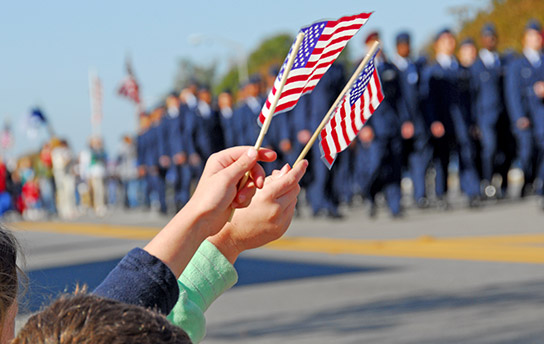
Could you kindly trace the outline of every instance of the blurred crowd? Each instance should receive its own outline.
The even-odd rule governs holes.
[[[395,37],[396,51],[380,53],[375,59],[385,98],[351,146],[339,155],[330,172],[320,160],[322,155],[316,143],[307,157],[311,165],[302,181],[307,203],[314,216],[342,217],[338,207],[360,197],[369,204],[370,216],[374,216],[383,198],[393,217],[402,216],[405,206],[446,209],[450,206],[449,191],[452,174],[458,175],[460,189],[467,199],[467,206],[477,208],[487,201],[523,197],[537,193],[542,201],[544,173],[544,76],[543,35],[540,23],[530,20],[521,35],[523,52],[507,51],[501,54],[497,50],[498,35],[492,23],[485,25],[477,42],[467,39],[458,42],[453,32],[447,28],[437,33],[433,43],[434,57],[412,55],[410,34],[402,31]],[[163,213],[179,210],[187,201],[209,155],[227,147],[254,144],[260,129],[256,119],[279,70],[273,66],[264,74],[254,75],[240,85],[236,94],[226,89],[213,98],[210,86],[192,80],[181,90],[174,91],[150,111],[140,115],[138,135],[123,137],[121,148],[113,157],[107,157],[100,139],[92,138],[88,148],[76,157],[65,141],[55,139],[45,145],[37,156],[20,159],[12,170],[0,163],[0,201],[2,209],[15,209],[23,214],[35,211],[70,218],[88,209],[103,215],[109,205],[129,208],[152,207]],[[278,152],[277,162],[263,164],[268,173],[294,161],[344,86],[353,67],[336,62],[324,76],[313,92],[302,97],[293,111],[275,116],[263,145]],[[522,172],[520,192],[514,195],[509,186],[509,173],[514,169]],[[383,41],[378,32],[372,32],[363,41],[368,48],[376,40]],[[403,180],[409,181],[409,195],[401,185]]]

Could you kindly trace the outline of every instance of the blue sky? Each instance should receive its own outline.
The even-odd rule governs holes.
[[[373,0],[331,0],[215,1],[208,0],[192,1],[98,1],[12,1],[3,4],[0,14],[0,121],[11,120],[15,135],[15,145],[10,154],[18,154],[36,149],[44,139],[45,133],[33,140],[26,137],[21,122],[32,106],[39,105],[48,117],[58,135],[67,138],[76,151],[82,150],[91,132],[88,87],[88,69],[96,70],[102,81],[104,90],[102,131],[108,148],[113,154],[121,134],[136,131],[135,109],[128,101],[116,95],[116,90],[125,73],[124,62],[126,54],[130,53],[136,74],[141,84],[143,99],[148,106],[172,87],[179,59],[184,56],[207,65],[216,61],[224,68],[235,53],[225,45],[210,43],[194,47],[187,38],[194,33],[223,37],[240,42],[246,51],[254,49],[262,39],[280,32],[296,33],[299,28],[320,19],[335,19],[344,15],[375,11],[369,21],[349,44],[354,57],[362,53],[362,40],[367,33],[374,29],[380,30],[386,51],[392,51],[394,35],[400,30],[410,30],[416,49],[423,45],[438,30],[446,26],[455,27],[455,19],[448,13],[448,8],[469,4],[481,7],[488,5],[488,0],[473,1],[465,0]]]

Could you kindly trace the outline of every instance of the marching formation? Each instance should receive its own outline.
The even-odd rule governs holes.
[[[325,214],[331,217],[341,217],[337,207],[343,202],[350,204],[357,194],[369,201],[371,216],[376,214],[376,196],[382,192],[393,216],[401,216],[401,177],[409,177],[412,182],[414,203],[421,208],[433,207],[448,208],[448,172],[457,165],[461,190],[467,196],[469,207],[478,207],[483,200],[508,197],[508,170],[517,166],[523,171],[524,179],[521,198],[535,192],[541,195],[544,170],[544,73],[541,26],[532,20],[526,27],[523,38],[524,53],[499,55],[496,49],[498,37],[493,25],[488,23],[481,31],[481,49],[471,40],[463,40],[458,47],[454,34],[446,29],[437,34],[434,43],[436,57],[432,62],[422,57],[416,60],[411,59],[410,35],[403,32],[396,36],[396,52],[389,55],[381,53],[374,60],[382,83],[384,99],[347,151],[339,155],[330,172],[320,161],[323,153],[315,145],[308,156],[310,167],[303,181],[307,200],[314,216]],[[267,91],[271,89],[279,69],[272,67],[265,78],[255,75],[242,85],[236,97],[227,90],[220,93],[214,103],[209,87],[192,82],[180,92],[171,93],[163,104],[141,117],[138,144],[139,175],[147,181],[147,195],[156,193],[162,212],[167,211],[166,188],[170,172],[173,182],[176,208],[180,208],[189,198],[192,183],[200,174],[203,162],[214,152],[226,147],[254,144],[260,129],[257,122]],[[303,96],[295,108],[274,118],[263,145],[278,152],[278,161],[264,165],[269,172],[287,163],[292,164],[345,84],[348,67],[336,62],[323,77],[312,93]],[[367,36],[365,43],[368,47],[381,37],[376,31]]]
[[[537,193],[542,201],[544,173],[544,68],[542,28],[538,22],[531,21],[524,28],[522,53],[506,52],[502,55],[497,52],[497,33],[492,23],[483,26],[478,44],[468,38],[458,43],[450,30],[442,30],[434,37],[434,58],[412,58],[410,35],[403,31],[396,36],[396,51],[389,53],[378,52],[373,62],[380,80],[371,88],[384,100],[371,105],[371,96],[361,94],[364,82],[360,79],[331,116],[332,120],[321,132],[319,144],[314,144],[307,155],[310,165],[302,182],[305,198],[313,216],[342,217],[338,207],[362,198],[368,203],[370,216],[376,216],[382,196],[393,217],[402,216],[405,207],[448,209],[448,187],[452,188],[452,176],[458,176],[459,187],[471,207],[478,207],[488,199],[517,198]],[[139,116],[139,130],[136,137],[124,136],[117,154],[107,154],[100,139],[90,139],[89,147],[78,155],[73,154],[65,140],[52,139],[34,158],[21,158],[15,168],[7,162],[0,162],[0,211],[12,209],[31,214],[34,209],[70,219],[88,208],[103,216],[109,206],[123,205],[127,208],[156,207],[163,213],[180,209],[187,202],[209,156],[225,148],[242,145],[254,145],[264,120],[263,108],[270,110],[270,90],[275,90],[281,67],[271,66],[266,75],[254,75],[241,85],[235,95],[227,89],[213,97],[210,87],[192,80],[183,89],[169,94],[162,104]],[[293,164],[342,90],[353,67],[334,62],[316,56],[317,67],[326,66],[319,82],[311,83],[312,94],[288,85],[279,106],[285,113],[275,115],[262,146],[278,152],[278,160],[263,165],[267,172]],[[339,123],[359,100],[366,103],[361,119]],[[120,92],[138,100],[138,85],[130,77]],[[381,38],[378,32],[371,32],[364,40],[367,50]],[[367,18],[368,13],[348,18],[360,20],[354,34]],[[295,91],[303,94],[298,101],[291,101],[290,94]],[[513,178],[512,169],[523,172],[523,178]],[[309,73],[307,67],[292,74]],[[515,188],[508,188],[511,180],[518,184]],[[302,53],[309,43],[302,43]],[[300,58],[297,63],[309,63]]]

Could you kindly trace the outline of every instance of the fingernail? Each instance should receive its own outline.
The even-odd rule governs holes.
[[[258,153],[256,149],[252,147],[253,148],[248,149],[247,154],[250,158],[256,158]]]
[[[240,194],[239,196],[238,194],[238,200],[241,204],[242,203],[245,201],[246,197],[244,194]]]
[[[289,165],[287,164],[285,164],[280,171],[279,175],[280,177],[284,175],[284,174],[288,172],[289,169]]]

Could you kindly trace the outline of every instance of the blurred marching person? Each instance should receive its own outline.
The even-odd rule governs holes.
[[[448,189],[448,168],[451,154],[456,152],[459,159],[459,173],[461,189],[469,198],[469,207],[479,207],[479,180],[474,161],[474,151],[473,142],[469,132],[471,125],[470,114],[466,112],[466,106],[462,103],[459,85],[460,79],[460,70],[459,63],[454,55],[456,40],[449,29],[444,29],[437,34],[434,44],[436,55],[436,62],[426,68],[423,74],[422,86],[421,91],[426,103],[425,116],[433,137],[431,141],[433,148],[433,164],[436,172],[435,187],[439,208],[448,208],[448,203],[446,198]]]
[[[217,102],[218,107],[219,111],[219,118],[223,134],[225,148],[229,148],[235,146],[235,136],[236,134],[234,130],[233,103],[233,99],[232,94],[229,90],[224,90],[219,94]]]
[[[476,59],[472,65],[471,69],[473,76],[473,99],[474,103],[473,110],[480,137],[480,151],[482,186],[483,196],[487,198],[502,197],[506,195],[508,180],[507,176],[512,157],[509,152],[499,148],[500,141],[513,141],[508,139],[511,135],[509,122],[506,112],[504,101],[504,90],[503,86],[504,78],[505,63],[497,51],[498,40],[496,30],[493,24],[489,23],[482,28],[480,36],[481,48]],[[492,180],[494,172],[499,172],[502,180],[499,193],[496,186],[492,184]]]
[[[167,213],[166,192],[166,174],[170,164],[169,152],[166,144],[167,138],[166,126],[162,120],[163,115],[165,112],[164,106],[160,105],[151,111],[150,117],[151,123],[147,133],[146,147],[147,157],[146,165],[149,176],[148,180],[152,191],[157,197],[159,205],[159,211],[162,215]]]
[[[257,120],[265,100],[262,96],[262,80],[260,76],[256,74],[253,74],[243,88],[244,99],[238,111],[238,117],[236,120],[237,128],[236,130],[240,136],[239,145],[254,145],[258,137],[260,129],[259,125],[257,124]]]
[[[401,75],[398,69],[391,63],[386,60],[381,50],[376,56],[375,63],[381,80],[384,99],[373,115],[368,121],[361,135],[366,144],[360,147],[359,155],[367,155],[361,160],[367,163],[363,165],[358,161],[358,174],[360,179],[365,179],[361,185],[362,193],[370,202],[370,216],[375,216],[377,211],[376,196],[379,192],[383,192],[390,210],[393,217],[401,217],[401,191],[400,187],[402,158],[402,142],[400,134],[401,124],[409,121],[409,115],[402,92]],[[365,44],[368,50],[375,41],[380,39],[378,32],[373,32],[365,39]]]
[[[289,128],[289,119],[285,113],[274,117],[270,124],[269,130],[264,139],[263,146],[274,150],[278,155],[277,159],[273,162],[264,164],[262,165],[268,175],[275,169],[280,170],[284,164],[288,162],[287,159],[289,155],[293,153]],[[268,73],[265,79],[266,83],[266,92],[262,94],[264,99],[272,89],[275,80],[279,72],[279,68],[274,65],[269,68]]]
[[[130,135],[123,135],[117,158],[117,174],[119,177],[121,182],[123,193],[123,204],[126,209],[133,209],[139,205],[138,194],[138,180],[137,157],[137,150],[132,138]]]
[[[57,203],[59,216],[64,219],[69,219],[76,216],[75,179],[73,168],[73,156],[66,140],[61,140],[57,146],[53,150],[51,154],[52,158],[53,173],[57,190]]]
[[[523,38],[523,55],[509,65],[505,81],[506,93],[506,102],[513,125],[518,147],[518,155],[520,166],[524,174],[524,184],[521,196],[523,197],[529,194],[535,186],[538,194],[543,195],[542,185],[544,178],[544,61],[542,53],[543,41],[540,23],[532,19],[526,26]],[[531,186],[533,181],[537,181],[536,185]]]
[[[232,139],[233,145],[241,145],[245,144],[245,140],[243,136],[242,130],[244,129],[243,121],[245,108],[245,103],[247,92],[247,87],[248,81],[244,81],[239,83],[238,88],[236,95],[236,101],[233,108],[232,124],[232,128],[234,135]]]
[[[200,86],[195,79],[191,79],[186,87],[182,89],[179,96],[180,102],[180,115],[184,124],[183,133],[184,141],[186,145],[186,151],[188,163],[182,166],[181,188],[184,202],[188,200],[190,195],[192,182],[198,178],[203,162],[202,158],[197,149],[198,118],[196,113],[198,105],[197,93]]]
[[[139,204],[143,205],[146,209],[150,207],[150,195],[151,185],[149,181],[149,175],[147,167],[148,157],[147,153],[149,148],[147,145],[147,138],[150,125],[150,120],[148,115],[142,112],[139,117],[139,127],[136,142],[136,150],[137,160],[136,162],[138,170],[138,184]]]
[[[181,113],[180,101],[176,92],[172,92],[166,99],[166,111],[161,122],[166,130],[166,147],[169,153],[169,159],[170,165],[173,169],[175,175],[174,186],[174,198],[176,209],[180,209],[186,203],[188,195],[184,198],[182,190],[183,167],[187,162],[186,141],[183,132],[185,125],[184,119],[186,115]]]
[[[196,108],[197,127],[195,140],[197,149],[202,160],[204,161],[208,159],[210,155],[220,150],[224,146],[223,134],[220,126],[218,114],[212,103],[212,96],[210,88],[206,85],[201,87],[198,92],[198,104]]]
[[[296,132],[297,141],[296,146],[304,147],[311,137],[312,133],[319,125],[324,115],[333,103],[344,85],[344,69],[337,64],[333,64],[314,89],[312,93],[302,96],[294,109],[290,113],[285,115],[292,117],[292,124]],[[333,175],[321,161],[321,153],[318,145],[313,145],[307,158],[310,162],[309,169],[311,175],[305,183],[307,183],[306,192],[306,197],[312,211],[312,215],[315,217],[322,215],[335,219],[342,217],[338,209],[339,202],[337,195],[333,189]]]
[[[413,185],[413,196],[418,208],[423,208],[429,207],[429,203],[426,192],[426,184],[425,182],[426,172],[430,162],[432,154],[432,150],[429,144],[429,131],[426,125],[421,109],[421,105],[419,93],[419,85],[421,78],[421,69],[424,67],[416,64],[411,58],[411,38],[409,32],[400,32],[396,37],[396,54],[392,55],[391,62],[395,65],[399,72],[400,84],[405,105],[408,112],[408,116],[403,116],[407,119],[401,124],[401,133],[403,140],[403,160],[407,165]]]
[[[466,38],[460,42],[459,46],[458,57],[460,65],[468,70],[475,62],[477,57],[477,49],[474,40],[470,38]]]
[[[53,215],[57,213],[55,202],[56,192],[56,180],[53,179],[52,164],[52,151],[59,143],[58,139],[54,138],[49,142],[45,143],[40,151],[39,158],[36,165],[36,177],[37,175],[40,191],[40,197],[43,210],[49,215]]]

